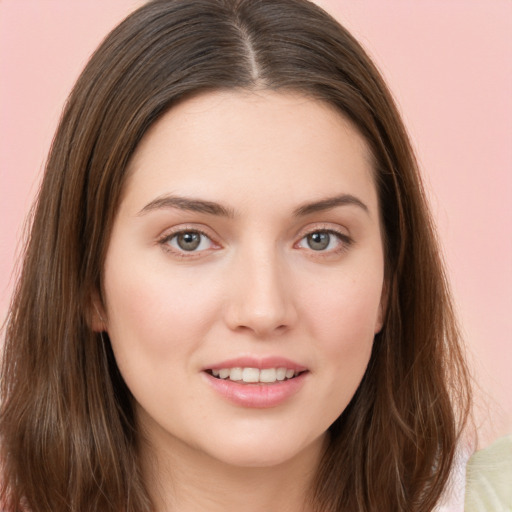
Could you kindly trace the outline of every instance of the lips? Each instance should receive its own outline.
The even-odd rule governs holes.
[[[253,408],[259,408],[276,407],[286,402],[301,389],[309,373],[307,368],[290,360],[278,357],[269,357],[262,359],[258,359],[251,357],[244,357],[216,363],[203,371],[208,383],[221,397],[238,406]]]

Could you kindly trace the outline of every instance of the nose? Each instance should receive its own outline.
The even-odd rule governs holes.
[[[297,313],[293,298],[292,285],[289,272],[281,258],[273,250],[254,252],[250,254],[240,254],[231,270],[229,298],[226,310],[226,323],[230,329],[241,332],[249,332],[253,335],[260,338],[268,337],[285,332],[293,326],[297,319]]]

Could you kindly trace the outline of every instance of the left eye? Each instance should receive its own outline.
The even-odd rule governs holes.
[[[173,248],[179,251],[192,252],[196,252],[210,248],[213,244],[210,238],[204,234],[198,231],[183,231],[170,236],[164,241]]]
[[[298,245],[299,247],[309,249],[316,251],[326,251],[336,249],[342,244],[341,235],[331,231],[327,231],[318,231],[312,232],[302,238]]]

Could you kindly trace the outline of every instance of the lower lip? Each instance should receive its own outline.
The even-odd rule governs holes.
[[[308,372],[304,372],[297,376],[291,379],[283,381],[277,381],[274,383],[256,383],[244,384],[234,381],[216,378],[208,373],[204,372],[208,382],[218,394],[236,405],[249,408],[267,408],[276,407],[284,403],[300,390],[306,380]]]

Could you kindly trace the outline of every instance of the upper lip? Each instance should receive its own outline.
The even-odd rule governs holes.
[[[306,371],[308,368],[300,364],[287,358],[276,356],[257,357],[251,356],[243,356],[226,360],[207,366],[202,370],[216,370],[228,368],[237,368],[235,367],[264,369],[273,368],[284,368],[291,369],[295,371]]]

